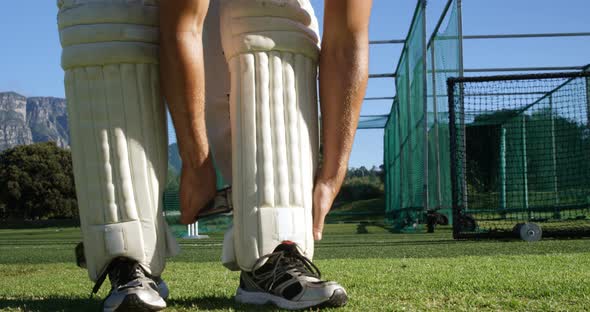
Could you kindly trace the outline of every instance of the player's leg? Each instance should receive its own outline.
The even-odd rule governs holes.
[[[219,0],[211,0],[203,28],[203,46],[205,81],[205,97],[207,132],[216,167],[220,172],[223,179],[227,184],[231,184],[231,159],[232,155],[231,146],[231,128],[229,104],[230,86],[230,77],[228,65],[224,56],[221,41],[220,22],[219,17],[220,4]]]
[[[72,141],[71,145],[86,263],[90,278],[100,284],[108,274],[113,287],[105,302],[105,312],[128,306],[156,310],[166,307],[162,297],[152,286],[159,283],[162,291],[167,292],[159,277],[165,267],[165,257],[177,252],[177,245],[167,228],[162,212],[162,195],[166,180],[167,158],[166,114],[159,90],[158,49],[158,0],[134,1],[60,0],[58,22],[63,49],[62,66],[65,71],[65,84]]]
[[[232,169],[234,216],[234,233],[226,236],[224,264],[230,268],[242,270],[241,281],[236,298],[239,302],[260,303],[272,302],[284,308],[303,308],[320,305],[340,306],[346,302],[346,293],[338,283],[321,281],[319,273],[311,263],[314,245],[312,233],[312,190],[318,152],[318,121],[316,88],[317,76],[318,47],[317,22],[309,2],[305,0],[221,0],[221,29],[224,53],[230,68],[231,80],[230,106],[231,110],[233,164]]]

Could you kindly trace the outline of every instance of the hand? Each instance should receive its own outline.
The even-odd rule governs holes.
[[[216,191],[216,179],[215,170],[211,162],[206,162],[199,168],[194,168],[183,165],[182,167],[180,185],[180,203],[181,215],[180,222],[183,224],[189,224],[194,223],[196,217],[200,210],[204,208],[209,201],[214,198]]]
[[[339,183],[329,182],[331,181],[325,181],[318,179],[315,184],[313,194],[313,232],[314,240],[321,240],[322,236],[325,219],[326,216],[330,210],[334,200],[340,188]]]

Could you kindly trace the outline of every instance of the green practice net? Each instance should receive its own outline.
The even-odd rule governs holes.
[[[436,29],[428,45],[427,60],[427,96],[428,128],[428,199],[428,210],[434,210],[446,216],[452,225],[452,199],[450,165],[448,102],[446,82],[449,77],[463,77],[462,66],[462,50],[461,46],[462,36],[460,32],[460,9],[458,1],[452,1],[447,12],[441,18],[441,25],[447,25],[443,28]]]
[[[460,9],[459,0],[450,0],[443,13],[428,45],[425,41],[425,3],[420,0],[397,69],[396,85],[397,93],[385,130],[384,145],[384,162],[386,169],[386,207],[388,224],[397,230],[414,230],[426,223],[429,212],[439,215],[437,223],[445,225],[452,222],[452,200],[450,170],[449,127],[446,82],[447,78],[462,76],[461,56]]]
[[[386,221],[396,229],[411,228],[416,228],[418,224],[422,224],[425,200],[424,162],[425,158],[424,148],[425,136],[425,103],[426,99],[425,88],[426,79],[425,60],[425,1],[419,1],[397,69],[396,85],[397,95],[392,108],[390,120],[386,126],[385,137],[386,191],[387,196],[386,205]]]
[[[449,90],[454,93],[449,103],[453,107],[451,119],[453,132],[453,167],[456,172],[453,176],[455,217],[459,220],[454,227],[456,236],[493,236],[518,235],[520,223],[532,222],[542,227],[543,236],[578,235],[590,235],[590,90],[589,85],[590,73],[564,74],[526,75],[466,78],[449,81]]]

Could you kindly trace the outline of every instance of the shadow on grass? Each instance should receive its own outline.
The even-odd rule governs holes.
[[[212,310],[219,309],[223,310],[250,311],[282,311],[271,305],[265,305],[263,306],[239,304],[235,302],[233,297],[209,296],[203,297],[173,299],[166,300],[169,308],[184,309]]]
[[[73,298],[54,296],[43,298],[19,299],[10,299],[0,298],[0,310],[7,309],[12,309],[20,311],[50,312],[57,311],[100,311],[101,299],[99,298],[88,299],[78,298]]]
[[[102,298],[85,299],[83,298],[73,298],[57,296],[52,296],[45,298],[17,299],[10,299],[0,298],[0,310],[8,309],[20,311],[43,312],[51,312],[58,311],[62,312],[79,311],[100,311]],[[167,299],[168,308],[184,310],[214,310],[218,309],[223,310],[250,311],[282,311],[271,305],[260,306],[239,304],[235,302],[233,297],[211,296],[196,298],[191,298]]]

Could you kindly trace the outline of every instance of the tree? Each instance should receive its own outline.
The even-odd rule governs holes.
[[[54,142],[45,142],[36,144],[19,146],[3,151],[0,155],[0,204],[3,208],[4,218],[28,220],[55,218],[68,218],[77,217],[78,213],[71,157],[71,151],[57,147]]]
[[[359,168],[350,167],[347,171],[347,173],[341,189],[335,200],[336,203],[355,201],[376,198],[383,196],[384,192],[384,187],[383,180],[384,174],[383,170],[379,170],[375,165],[369,171],[366,167],[362,166]]]

